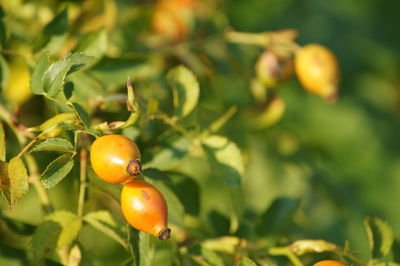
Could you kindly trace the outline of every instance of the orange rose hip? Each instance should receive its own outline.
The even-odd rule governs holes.
[[[313,266],[345,266],[347,265],[343,263],[338,261],[332,260],[322,260],[324,261],[320,261],[314,264]]]
[[[120,135],[106,135],[96,139],[93,143],[90,150],[90,158],[93,169],[100,178],[110,183],[119,184],[127,182],[131,180],[141,173],[140,152],[135,142],[124,136]]]
[[[166,202],[162,194],[153,186],[143,180],[136,179],[126,184],[123,188],[121,194],[121,206],[124,217],[130,225],[139,230],[156,236],[160,240],[167,240],[170,236],[170,230],[167,226],[168,214],[168,210]]]

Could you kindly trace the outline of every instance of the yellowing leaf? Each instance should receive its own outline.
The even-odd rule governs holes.
[[[3,194],[7,200],[11,208],[20,198],[21,198],[27,193],[29,188],[28,183],[28,176],[27,171],[23,162],[19,157],[13,157],[8,164],[2,161],[0,163],[0,182]]]

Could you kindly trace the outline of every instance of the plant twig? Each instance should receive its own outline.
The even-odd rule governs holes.
[[[86,180],[87,174],[86,176],[87,170],[87,151],[86,147],[82,147],[80,151],[80,185],[78,203],[77,212],[77,216],[82,217],[84,208],[84,204],[86,191],[87,182]]]
[[[269,253],[272,255],[282,256],[286,256],[295,266],[302,266],[304,265],[296,255],[287,247],[274,247],[269,249]]]

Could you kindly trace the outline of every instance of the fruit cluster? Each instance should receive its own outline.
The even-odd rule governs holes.
[[[120,135],[106,135],[96,139],[93,143],[90,150],[90,157],[92,166],[95,173],[102,179],[110,183],[117,184],[123,184],[124,186],[121,192],[121,206],[124,217],[130,225],[139,230],[156,236],[161,240],[167,240],[170,236],[170,230],[167,226],[168,209],[165,199],[159,190],[150,184],[140,178],[141,174],[141,157],[139,149],[135,143],[127,137]]]

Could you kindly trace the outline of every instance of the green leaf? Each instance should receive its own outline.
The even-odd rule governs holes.
[[[65,79],[67,75],[84,67],[93,62],[94,58],[83,54],[71,54],[64,59],[51,64],[43,74],[43,89],[46,95],[50,97],[56,97],[62,90],[64,86]]]
[[[139,265],[142,266],[151,266],[155,253],[155,249],[156,239],[151,235],[143,232],[139,232],[139,261]]]
[[[7,62],[1,54],[0,57],[0,92],[2,92],[7,85],[8,84],[9,76],[9,67]]]
[[[146,177],[146,181],[155,186],[161,192],[165,199],[167,203],[168,209],[168,220],[172,223],[181,227],[185,226],[184,225],[183,219],[185,212],[184,208],[179,198],[175,194],[167,185],[170,182],[164,182],[166,181],[162,174],[158,171],[145,171],[143,175],[150,177],[150,179]]]
[[[275,233],[279,233],[291,220],[294,214],[297,210],[299,206],[300,202],[299,200],[290,198],[276,198],[272,203],[266,211],[262,215],[260,220],[256,226],[257,233],[261,235],[267,235]]]
[[[154,64],[153,62],[147,62],[147,57],[139,56],[135,55],[135,56],[112,58],[104,57],[91,68],[88,71],[89,74],[97,80],[106,86],[109,91],[113,91],[117,89],[125,83],[127,77],[130,77],[134,80],[150,80],[156,77],[161,74],[161,70],[158,64]]]
[[[107,48],[107,39],[108,39],[106,30],[100,30],[84,36],[81,40],[78,46],[77,51],[88,55],[93,57],[97,59],[101,59],[105,53]]]
[[[32,92],[36,94],[40,95],[44,93],[44,89],[43,78],[45,71],[48,69],[49,65],[49,61],[48,54],[44,53],[38,60],[33,70],[33,71],[30,84]]]
[[[36,127],[28,128],[28,131],[33,132],[49,130],[61,126],[66,124],[64,123],[72,123],[76,118],[76,117],[75,113],[62,113],[54,116],[44,122]]]
[[[53,187],[54,186],[64,178],[65,178],[68,173],[70,172],[74,165],[74,163],[70,155],[62,155],[50,163],[42,174],[40,178],[41,181],[44,187],[48,189]]]
[[[143,168],[156,168],[163,171],[172,169],[177,166],[181,160],[188,152],[191,145],[190,141],[183,137],[181,137],[174,142],[169,146],[164,146],[162,150],[155,155],[152,160],[144,164],[143,163]]]
[[[38,226],[35,231],[32,238],[32,246],[33,256],[36,258],[41,258],[50,257],[54,252],[57,246],[57,242],[61,233],[62,228],[58,223],[51,221],[46,221]]]
[[[252,260],[247,257],[243,257],[239,262],[239,266],[257,266],[257,264]]]
[[[195,108],[198,103],[200,93],[200,89],[199,84],[194,74],[190,70],[183,66],[178,66],[169,71],[167,75],[167,79],[170,85],[173,89],[173,93],[174,105],[176,110],[176,114],[181,117],[185,117]]]
[[[127,242],[126,242],[118,231],[116,227],[116,223],[113,218],[111,214],[107,211],[98,211],[94,212],[90,212],[84,216],[84,220],[94,228],[98,230],[104,234],[118,243],[127,250],[128,250],[128,246]]]
[[[9,164],[2,162],[0,164],[1,181],[3,189],[3,193],[8,201],[10,206],[13,207],[15,203],[27,193],[29,188],[28,181],[28,176],[27,171],[23,162],[19,157],[15,157],[10,160]]]
[[[121,129],[129,127],[133,125],[139,120],[140,114],[140,109],[139,105],[135,100],[135,98],[133,88],[130,82],[130,80],[128,80],[127,87],[128,100],[127,101],[127,108],[131,113],[127,120],[125,121],[116,121],[109,123],[105,122],[97,125],[93,127],[94,129],[103,130],[110,130]]]
[[[399,263],[400,263],[400,240],[396,239],[395,240],[393,244],[392,249],[393,258],[394,262]]]
[[[74,152],[74,148],[72,144],[68,141],[64,139],[60,138],[50,138],[34,146],[30,151],[31,152],[44,151],[48,151],[67,152]]]
[[[90,116],[89,115],[86,111],[80,104],[76,103],[68,103],[67,105],[74,110],[74,111],[76,115],[86,128],[89,128],[91,124],[90,120]]]
[[[68,29],[68,10],[64,9],[58,14],[45,26],[41,34],[34,44],[34,51],[43,50],[48,50],[51,54],[55,54],[59,50],[63,44],[65,40]]]
[[[46,216],[46,220],[57,223],[61,227],[61,231],[58,238],[57,243],[57,249],[62,248],[71,244],[77,237],[82,225],[82,221],[78,216],[73,213],[66,211],[58,211]]]
[[[380,258],[387,255],[391,249],[394,241],[394,236],[393,231],[390,225],[385,221],[380,218],[376,217],[368,217],[364,219],[364,224],[366,229],[373,258]]]
[[[212,135],[202,140],[203,146],[210,156],[212,163],[216,164],[216,169],[217,175],[225,180],[228,185],[239,186],[242,178],[244,174],[244,162],[241,151],[236,144],[231,141],[225,137],[216,135]]]
[[[6,153],[6,147],[5,134],[3,125],[0,121],[0,161],[5,161]]]
[[[208,263],[213,266],[223,266],[225,265],[221,257],[215,252],[210,250],[203,247],[201,249],[201,254]]]

